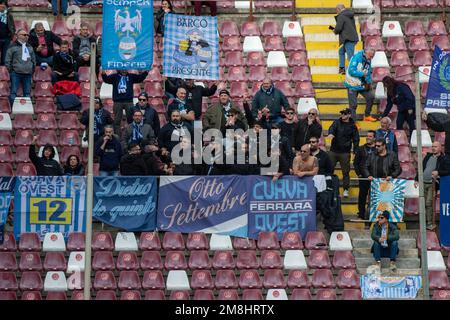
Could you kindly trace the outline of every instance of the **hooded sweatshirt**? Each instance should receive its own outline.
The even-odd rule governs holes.
[[[345,9],[335,17],[336,21],[336,25],[333,31],[334,33],[339,35],[339,44],[342,45],[347,41],[354,42],[358,42],[359,40],[354,18],[354,12],[349,9]]]
[[[29,150],[29,157],[31,161],[34,165],[38,176],[60,176],[63,174],[62,169],[58,162],[53,159],[55,154],[54,151],[53,146],[49,144],[45,144],[44,150],[47,148],[51,148],[52,152],[48,159],[43,156],[39,158],[36,153],[35,145],[30,145]]]

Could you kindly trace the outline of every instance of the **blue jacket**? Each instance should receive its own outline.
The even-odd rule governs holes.
[[[398,146],[396,137],[394,131],[392,130],[385,131],[380,128],[376,130],[375,134],[375,138],[381,138],[385,139],[387,151],[393,151],[398,154]]]
[[[371,62],[365,57],[363,49],[354,55],[350,61],[346,74],[344,83],[346,87],[353,91],[361,91],[365,90],[364,85],[365,83],[372,84],[372,73]],[[367,76],[364,76],[364,70],[367,70],[368,72]]]
[[[129,73],[126,77],[126,93],[118,93],[118,86],[121,78],[121,74],[115,73],[110,75],[102,74],[102,78],[104,82],[113,85],[113,102],[132,102],[134,95],[133,88],[133,84],[137,83],[141,83],[148,75],[148,71],[138,74],[133,74]]]
[[[121,145],[118,139],[115,137],[111,140],[107,142],[105,146],[105,150],[102,150],[101,147],[103,143],[103,139],[101,136],[97,141],[95,148],[95,155],[99,157],[99,162],[100,166],[99,170],[104,171],[118,171],[121,158],[123,154]]]
[[[403,83],[400,83],[394,87],[394,97],[388,96],[387,99],[387,104],[384,112],[382,117],[386,117],[392,109],[393,103],[397,105],[398,112],[402,113],[408,110],[415,110],[415,97],[413,93],[408,85]]]

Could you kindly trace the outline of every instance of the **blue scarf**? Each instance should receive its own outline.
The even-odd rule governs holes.
[[[267,90],[263,88],[265,87],[261,86],[261,91],[270,96],[272,93],[274,89],[274,85],[271,85]]]
[[[124,76],[120,75],[120,80],[118,86],[118,94],[126,94],[127,90],[127,76]]]
[[[0,12],[0,22],[4,24],[7,24],[7,21],[8,9],[6,9],[2,12]]]
[[[184,100],[182,100],[178,98],[176,98],[176,101],[178,101],[178,108],[180,112],[184,110],[186,110],[186,101]]]
[[[70,57],[69,53],[61,52],[60,50],[60,55],[64,62],[68,64],[71,63],[71,55]]]
[[[133,126],[132,138],[131,138],[130,142],[139,143],[143,138],[143,136],[141,132],[141,128],[142,128],[143,124],[142,122],[138,124],[134,122],[133,122],[132,126]]]
[[[97,110],[99,111],[94,112],[94,135],[100,135],[100,128],[99,128],[102,123],[102,116],[103,110],[101,109]]]

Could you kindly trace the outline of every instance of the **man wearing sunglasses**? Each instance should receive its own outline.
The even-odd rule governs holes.
[[[385,139],[381,138],[377,138],[375,142],[376,153],[371,155],[363,164],[362,171],[363,176],[367,177],[371,182],[375,178],[384,178],[388,181],[393,178],[397,178],[401,174],[402,170],[396,153],[387,151]]]
[[[295,150],[299,150],[304,144],[308,144],[310,139],[312,136],[319,137],[322,135],[322,127],[318,120],[318,109],[313,108],[308,111],[307,117],[298,121],[294,128],[294,146]]]
[[[319,138],[317,137],[311,137],[309,141],[310,145],[310,147],[311,155],[317,158],[318,160],[318,164],[319,168],[318,175],[323,175],[328,176],[332,174],[332,164],[329,156],[328,153],[319,148]]]
[[[159,117],[157,112],[149,103],[149,98],[146,92],[141,92],[138,97],[138,102],[131,108],[127,112],[127,121],[130,125],[133,121],[133,115],[135,111],[140,111],[143,115],[143,121],[145,124],[149,124],[152,128],[156,136],[160,135],[159,134],[160,128],[160,124]]]
[[[389,222],[390,213],[386,210],[378,213],[377,218],[377,222],[373,223],[371,237],[374,242],[372,246],[371,251],[375,260],[377,266],[381,271],[381,257],[388,257],[390,260],[390,270],[394,273],[397,269],[395,262],[398,252],[398,248],[399,234],[398,230],[395,224]]]
[[[280,132],[281,135],[284,136],[289,139],[290,145],[294,147],[294,129],[296,125],[295,120],[294,122],[295,114],[295,110],[290,107],[286,109],[284,121],[279,124]]]

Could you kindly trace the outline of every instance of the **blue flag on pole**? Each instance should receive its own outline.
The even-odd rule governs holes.
[[[440,232],[441,244],[444,246],[450,246],[450,176],[444,176],[440,178],[439,187],[440,185]]]
[[[433,58],[427,92],[426,97],[425,108],[439,108],[450,109],[450,53],[443,51],[437,46],[436,46],[433,54]]]
[[[217,17],[195,16],[191,16],[172,14],[166,14],[164,22],[165,26],[164,37],[163,67],[163,72],[166,77],[172,77],[188,79],[219,80],[219,46],[217,26]]]
[[[104,1],[103,8],[102,61],[102,69],[127,70],[131,69],[138,70],[150,70],[153,63],[153,51],[154,31],[153,24],[153,1],[149,0],[135,1],[129,1],[120,0],[116,1]]]

